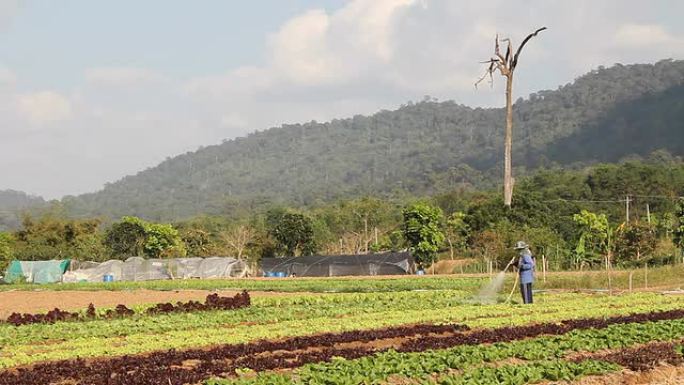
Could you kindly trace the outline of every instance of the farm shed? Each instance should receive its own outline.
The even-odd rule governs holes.
[[[50,283],[61,282],[63,275],[70,265],[70,260],[31,261],[19,261],[17,260],[11,261],[4,275],[4,281],[10,283],[26,282],[27,283]]]
[[[203,279],[217,278],[240,277],[245,276],[247,272],[247,266],[245,262],[234,258],[224,257],[192,258],[160,259],[146,259],[139,257],[131,257],[124,261],[118,260],[111,260],[98,264],[89,263],[85,268],[79,268],[64,274],[64,282],[102,282],[105,275],[112,276],[114,281],[138,281],[172,279],[205,278]]]
[[[391,252],[378,254],[356,255],[314,256],[275,258],[265,258],[261,260],[261,267],[263,274],[267,276],[279,273],[283,273],[289,276],[311,276],[315,277],[338,276],[363,276],[386,275],[400,275],[411,274],[415,272],[415,263],[409,252]]]

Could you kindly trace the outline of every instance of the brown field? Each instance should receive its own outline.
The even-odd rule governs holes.
[[[130,306],[134,305],[195,300],[204,300],[207,295],[216,292],[223,296],[232,296],[239,292],[224,290],[215,291],[199,290],[159,291],[155,290],[140,289],[128,291],[10,291],[0,292],[0,318],[5,318],[14,312],[27,313],[33,313],[50,310],[57,307],[63,310],[76,310],[85,309],[91,303],[100,308],[114,307],[119,304]],[[254,297],[265,296],[282,296],[301,295],[301,293],[255,292],[250,292],[250,296]]]

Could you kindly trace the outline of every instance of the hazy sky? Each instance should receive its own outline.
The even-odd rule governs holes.
[[[482,70],[478,61],[490,57],[496,32],[518,43],[530,31],[542,25],[550,28],[527,46],[517,71],[516,98],[541,89],[553,89],[600,65],[654,61],[684,56],[684,1],[572,0],[468,1],[446,0],[252,0],[248,1],[106,0],[17,1],[0,0],[0,189],[10,188],[54,198],[98,190],[106,183],[155,165],[165,158],[276,125],[366,114],[429,95],[470,105],[497,106],[504,102],[499,88],[472,87]]]

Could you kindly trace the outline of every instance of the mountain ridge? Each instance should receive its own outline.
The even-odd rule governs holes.
[[[417,103],[410,103],[392,111],[384,110],[369,116],[358,116],[321,123],[286,124],[173,157],[155,166],[108,184],[100,191],[62,199],[67,211],[77,216],[109,216],[136,215],[155,220],[179,219],[204,213],[228,214],[238,205],[257,206],[267,204],[303,205],[361,195],[429,194],[456,186],[492,187],[498,180],[503,139],[504,109],[470,107],[450,101],[440,102],[427,99]],[[615,65],[609,68],[600,67],[555,90],[540,91],[516,102],[514,108],[514,164],[517,174],[539,167],[589,164],[599,161],[615,161],[625,156],[642,155],[663,148],[679,156],[683,151],[681,129],[684,61],[665,60],[654,64]],[[638,146],[626,146],[632,137],[643,137],[643,131],[654,129],[656,123],[660,139]],[[663,112],[661,105],[671,106],[663,121],[653,123],[650,119]],[[609,134],[617,138],[610,151],[606,151],[605,137]],[[633,112],[641,104],[647,106],[641,115]]]

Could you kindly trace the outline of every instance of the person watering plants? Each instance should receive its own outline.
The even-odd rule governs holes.
[[[535,262],[531,252],[530,253],[529,245],[522,241],[518,241],[515,246],[515,250],[519,251],[519,257],[517,265],[519,276],[521,292],[523,301],[525,304],[529,304],[533,303],[532,286],[534,279],[534,274]]]

